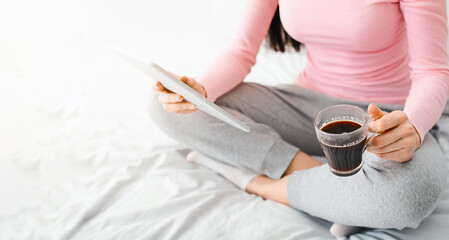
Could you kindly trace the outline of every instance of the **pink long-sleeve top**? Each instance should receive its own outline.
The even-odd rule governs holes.
[[[213,101],[241,83],[255,63],[257,53],[267,32],[274,14],[278,6],[282,23],[289,35],[306,46],[308,60],[305,70],[296,78],[296,83],[305,88],[336,97],[371,102],[397,104],[405,104],[405,112],[423,140],[425,135],[441,116],[449,94],[449,72],[447,50],[447,29],[446,0],[248,0],[248,5],[243,22],[235,38],[227,49],[198,80],[202,83],[208,94],[208,98]]]

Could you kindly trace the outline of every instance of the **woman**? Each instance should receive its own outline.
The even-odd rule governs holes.
[[[181,96],[168,92],[158,81],[154,86],[160,97],[152,99],[151,117],[170,136],[189,145],[200,153],[190,154],[190,159],[215,170],[248,192],[288,205],[317,217],[336,222],[330,232],[337,236],[347,235],[357,230],[343,225],[379,228],[416,228],[434,209],[445,183],[447,172],[443,154],[433,136],[428,133],[441,116],[449,94],[449,70],[447,60],[447,35],[446,0],[366,0],[334,1],[250,0],[245,20],[230,47],[198,81],[187,77],[180,78],[200,93],[223,107],[250,126],[251,133],[241,132],[197,110],[194,105],[183,100]],[[353,104],[365,108],[378,119],[370,124],[369,130],[380,134],[373,141],[364,158],[363,171],[350,177],[338,177],[331,174],[328,167],[309,155],[323,155],[314,133],[313,119],[322,108],[341,103]],[[289,46],[299,51],[301,43],[306,46],[308,60],[306,68],[296,79],[296,84],[271,87],[241,82],[255,63],[256,55],[265,36],[271,48],[283,52]]]

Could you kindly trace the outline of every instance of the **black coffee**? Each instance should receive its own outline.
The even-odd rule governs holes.
[[[362,159],[362,155],[366,139],[354,139],[354,142],[343,146],[331,146],[321,143],[324,152],[328,160],[328,163],[331,168],[338,171],[350,171],[355,169],[361,165]],[[348,133],[356,130],[363,126],[358,123],[350,121],[336,121],[326,125],[321,128],[322,131],[327,133],[336,134]],[[342,176],[349,176],[355,173],[347,173],[349,174],[333,172],[336,174]]]

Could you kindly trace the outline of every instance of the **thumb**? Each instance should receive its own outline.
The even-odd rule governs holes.
[[[384,112],[378,107],[375,104],[371,103],[368,107],[368,115],[369,115],[371,119],[376,120],[380,119],[384,114],[385,116],[385,112]]]

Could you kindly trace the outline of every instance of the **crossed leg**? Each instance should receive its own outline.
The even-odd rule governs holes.
[[[259,175],[250,180],[247,185],[245,191],[249,193],[257,195],[265,199],[271,200],[290,206],[287,196],[287,184],[290,176],[292,172],[302,170],[309,169],[314,167],[323,165],[324,164],[307,154],[301,151],[299,151],[293,159],[291,163],[284,174],[279,180],[270,178],[263,175]],[[359,227],[348,226],[336,223],[334,223],[331,228],[330,231],[336,238],[350,235],[359,232],[361,228]]]

